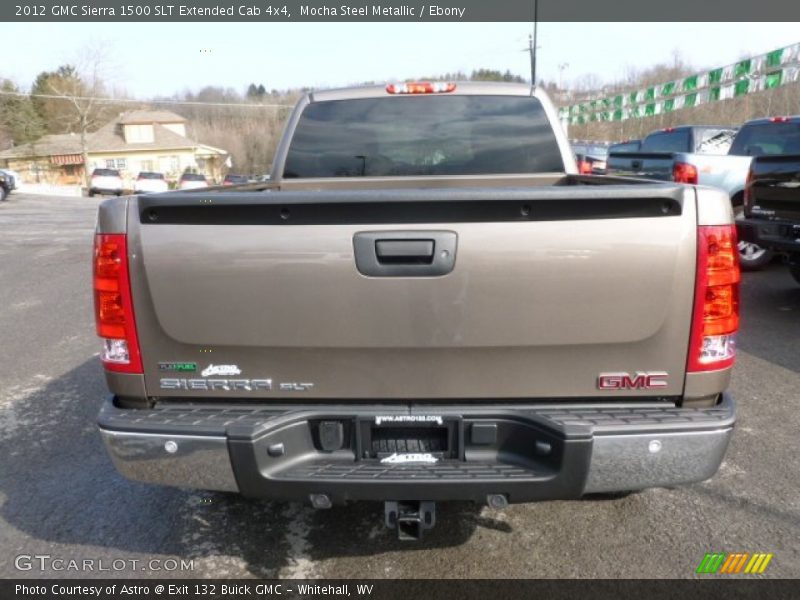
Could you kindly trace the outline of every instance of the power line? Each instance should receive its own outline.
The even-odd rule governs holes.
[[[108,104],[123,103],[149,104],[189,105],[206,106],[234,107],[253,108],[291,108],[293,105],[281,104],[265,104],[209,102],[193,101],[165,100],[147,100],[127,99],[123,98],[117,99],[113,98],[93,97],[86,96],[68,97],[52,94],[29,94],[21,92],[4,91],[0,91],[0,95],[34,98],[42,98],[68,100],[89,100]]]

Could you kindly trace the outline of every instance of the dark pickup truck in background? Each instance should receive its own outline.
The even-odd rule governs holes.
[[[2,172],[0,172],[0,201],[4,201],[13,188],[12,187],[12,182],[13,180]]]
[[[753,159],[745,193],[744,208],[744,219],[736,222],[740,238],[766,248],[787,254],[790,273],[800,285],[800,153],[792,155],[764,156]],[[796,126],[798,143],[800,143],[800,117]]]
[[[746,160],[731,163],[727,157],[721,158],[727,154],[736,133],[735,128],[720,126],[681,126],[652,132],[643,139],[638,151],[621,151],[612,147],[607,160],[607,174],[641,177],[651,179],[674,181],[720,187],[730,192],[731,184],[727,184],[721,174],[723,170],[719,169],[709,170],[708,165],[725,164],[725,172],[732,170],[729,165],[741,163],[741,186],[743,186],[748,164]]]
[[[609,151],[610,145],[598,142],[587,142],[575,141],[571,143],[571,147],[575,156],[579,174],[605,174],[606,170],[606,161]]]
[[[710,186],[727,191],[738,219],[742,215],[745,184],[753,157],[800,154],[800,140],[797,133],[800,117],[777,116],[748,121],[737,131],[731,128],[689,126],[672,128],[653,132],[644,139],[639,153],[622,153],[611,151],[607,163],[607,174],[612,175],[624,175]],[[753,236],[739,240],[740,263],[743,270],[755,270],[765,267],[773,258],[775,246],[763,247],[753,242]]]

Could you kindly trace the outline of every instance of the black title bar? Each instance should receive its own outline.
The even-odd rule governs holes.
[[[80,1],[60,0],[4,1],[0,5],[0,21],[17,22],[273,22],[402,22],[529,22],[533,20],[534,0],[435,0],[434,4],[426,0],[256,0],[248,2],[237,0],[86,0]],[[800,3],[783,0],[704,0],[671,0],[660,2],[644,0],[539,0],[538,20],[544,22],[737,22],[800,21]]]

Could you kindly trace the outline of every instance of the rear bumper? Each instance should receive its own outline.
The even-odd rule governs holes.
[[[109,400],[99,414],[100,432],[116,468],[129,479],[165,485],[238,492],[251,497],[287,500],[307,500],[311,494],[326,494],[335,504],[353,500],[485,500],[488,494],[502,494],[511,502],[576,498],[586,493],[623,491],[696,482],[710,478],[719,468],[732,433],[735,418],[733,400],[725,394],[720,404],[709,408],[680,408],[664,403],[623,403],[517,406],[357,406],[251,407],[177,403],[150,409],[119,409]],[[447,442],[444,454],[431,453],[438,461],[401,463],[370,455],[372,439],[388,419],[403,422],[390,424],[394,433],[406,426],[438,428]],[[320,422],[341,423],[341,448],[330,451],[321,450]]]
[[[795,253],[800,252],[800,223],[796,222],[748,218],[736,221],[739,240],[750,242],[769,249],[784,252]]]

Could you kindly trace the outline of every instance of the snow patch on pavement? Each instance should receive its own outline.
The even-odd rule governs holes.
[[[311,529],[311,519],[314,513],[314,509],[294,503],[287,505],[282,515],[288,522],[286,529],[285,540],[288,544],[287,565],[280,570],[279,577],[283,578],[302,579],[313,578],[315,574],[315,565],[309,556],[311,545],[308,539]]]
[[[42,390],[53,378],[40,374],[36,374],[24,384],[13,385],[0,389],[0,433],[9,435],[18,428],[32,425],[36,420],[34,416],[24,414],[25,404],[21,401]]]

